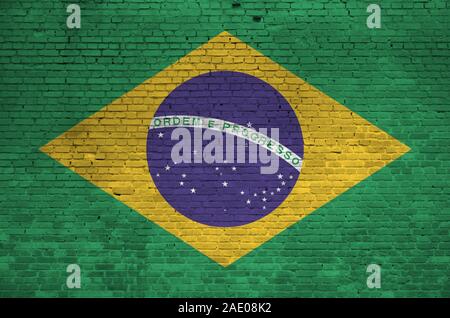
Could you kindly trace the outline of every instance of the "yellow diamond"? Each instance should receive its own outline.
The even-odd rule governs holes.
[[[40,149],[47,154],[125,204],[223,266],[227,266],[366,178],[408,151],[408,147],[348,109],[292,73],[228,33],[224,31],[198,48],[50,142]],[[255,222],[235,227],[213,227],[192,221],[173,209],[159,193],[148,171],[146,145],[149,124],[158,107],[171,91],[184,82],[194,77],[212,71],[233,71],[247,73],[269,83],[283,95],[293,108],[301,124],[304,141],[304,160],[300,177],[289,196],[276,210]]]

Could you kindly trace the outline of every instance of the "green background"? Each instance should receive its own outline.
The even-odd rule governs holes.
[[[352,297],[423,297],[450,296],[450,174],[450,3],[443,0],[400,1],[312,0],[271,1],[115,0],[30,1],[0,0],[0,111],[0,296],[49,297],[114,296],[185,297],[189,296]],[[37,150],[43,145],[219,33],[226,30],[320,89],[412,148],[410,152],[227,268],[222,267]],[[66,28],[66,5],[77,2],[82,8],[82,28],[70,30]],[[382,289],[368,289],[366,285],[366,266],[371,263],[382,265]],[[382,29],[366,28],[367,6],[372,1],[382,6]],[[66,288],[66,265],[78,263],[82,271],[82,289]]]

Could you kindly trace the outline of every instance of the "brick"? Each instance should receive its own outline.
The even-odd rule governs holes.
[[[0,24],[0,135],[0,296],[5,297],[96,297],[200,297],[250,296],[283,297],[449,297],[450,251],[449,229],[450,109],[450,32],[448,26],[448,3],[444,0],[421,2],[394,0],[382,3],[382,29],[369,31],[365,25],[367,3],[359,1],[235,1],[231,2],[178,0],[166,2],[136,0],[87,3],[82,2],[82,29],[66,30],[66,2],[21,0],[2,2],[2,20]],[[412,148],[410,152],[299,222],[226,269],[217,264],[39,151],[40,147],[225,29]],[[85,143],[85,157],[75,157],[68,151],[69,145],[60,145],[60,151],[89,171],[93,160],[102,161],[93,144]],[[77,262],[82,268],[82,290],[65,290],[66,265]],[[369,263],[380,263],[383,271],[382,289],[367,290],[365,270]],[[120,136],[132,155],[137,145],[126,142],[130,131],[114,130],[111,135],[99,128],[88,137],[103,139]],[[205,63],[236,63],[254,57],[242,56],[237,61],[218,53],[213,59],[205,59],[199,51],[198,68],[205,69]],[[119,196],[133,193],[132,179],[111,186]],[[347,173],[378,166],[362,156]],[[327,112],[317,112],[317,101],[303,96],[304,108],[326,118]],[[144,109],[140,104],[127,106],[136,116],[128,124],[139,123]],[[112,128],[126,122],[118,115],[101,121]],[[103,174],[112,174],[121,164],[100,167]],[[142,167],[133,161],[127,168],[139,172]],[[324,195],[319,183],[313,195]],[[374,152],[382,151],[383,144],[369,149]],[[260,70],[270,74],[271,66],[266,65]],[[331,166],[322,170],[321,177],[326,177]],[[178,71],[186,77],[190,69]],[[163,83],[174,85],[168,77]],[[146,139],[146,130],[138,134]],[[129,154],[116,154],[118,159]],[[74,136],[84,133],[74,130]]]

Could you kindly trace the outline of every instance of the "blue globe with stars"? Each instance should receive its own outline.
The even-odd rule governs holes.
[[[275,170],[264,174],[261,168],[270,164],[261,160],[240,162],[236,160],[208,163],[203,160],[195,160],[203,155],[202,151],[212,140],[194,138],[199,128],[186,127],[192,137],[191,143],[199,142],[201,147],[192,147],[191,162],[177,162],[173,160],[172,150],[179,141],[172,136],[175,126],[156,129],[149,129],[147,140],[147,155],[149,170],[159,192],[172,207],[187,218],[206,225],[218,227],[227,227],[244,225],[260,219],[272,212],[286,199],[299,178],[300,169],[296,169],[284,159],[280,157]],[[196,116],[219,119],[255,130],[265,129],[269,132],[273,129],[277,129],[279,142],[303,159],[303,138],[300,124],[292,108],[283,96],[273,87],[259,78],[241,72],[221,71],[207,73],[194,77],[175,88],[160,105],[154,116],[158,117],[171,116]],[[239,147],[226,147],[229,140],[224,135],[222,151],[234,151],[234,158],[238,157]],[[250,140],[243,140],[247,160],[250,156]],[[208,128],[200,130],[201,137]]]

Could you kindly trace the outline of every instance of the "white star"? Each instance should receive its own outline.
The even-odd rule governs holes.
[[[250,122],[248,122],[247,125],[247,127],[251,128],[252,127],[252,123]]]
[[[274,195],[274,192],[269,193],[272,195]]]
[[[186,176],[186,174],[182,174],[182,178],[185,178]]]
[[[248,204],[252,203],[251,202],[249,199],[245,202]]]
[[[266,206],[263,206],[263,210],[267,209],[266,208]]]
[[[245,195],[243,194],[246,192],[242,191],[240,193],[241,195]]]
[[[166,165],[165,170],[168,171],[170,170],[170,166],[168,165]]]
[[[279,192],[282,190],[279,188],[277,188],[276,191]]]
[[[236,171],[236,167],[233,166],[232,169],[234,171]]]
[[[181,185],[179,186],[183,186],[184,184],[184,182],[182,181],[178,183]]]
[[[158,135],[158,138],[163,138],[164,135],[161,131]]]
[[[219,169],[219,167],[216,167],[215,170],[218,171]]]
[[[257,197],[257,193],[254,193],[254,197]]]
[[[283,181],[280,183],[284,186],[286,183],[287,182]]]
[[[196,189],[194,188],[193,188],[189,190],[192,192],[190,193],[195,194],[196,193]]]
[[[229,186],[228,185],[228,182],[225,181],[221,184],[225,187]]]
[[[267,200],[265,197],[261,200],[264,202],[268,201]]]
[[[160,177],[160,174],[158,173],[155,175],[158,177]]]
[[[282,179],[283,177],[282,173],[281,175],[280,173],[278,176],[278,179]]]
[[[266,194],[266,191],[264,190],[263,189],[262,194]]]
[[[293,176],[291,175],[290,174],[289,179],[293,179]]]

